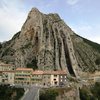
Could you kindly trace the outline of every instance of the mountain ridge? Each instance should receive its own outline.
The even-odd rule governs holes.
[[[100,61],[99,63],[100,57],[100,45],[90,41],[80,36],[73,32],[69,26],[65,24],[65,22],[60,18],[58,14],[45,14],[41,13],[38,9],[34,8],[29,12],[27,19],[22,27],[21,31],[14,35],[12,39],[6,42],[1,44],[0,49],[0,60],[6,63],[12,63],[17,67],[33,67],[34,69],[49,70],[55,70],[59,69],[64,70],[66,69],[68,73],[73,75],[76,76],[83,71],[88,72],[93,72],[96,70],[100,70]]]

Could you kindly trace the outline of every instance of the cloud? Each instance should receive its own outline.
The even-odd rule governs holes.
[[[75,5],[80,1],[78,0],[67,0],[67,4],[71,5]]]
[[[14,2],[11,1],[7,2],[7,0],[3,0],[1,1],[0,2],[0,41],[9,40],[16,32],[20,31],[21,27],[23,24],[27,15],[26,14],[24,10],[21,9],[23,8],[19,5],[17,5],[21,3],[20,0],[14,0]]]

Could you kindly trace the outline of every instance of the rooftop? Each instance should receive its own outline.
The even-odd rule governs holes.
[[[33,71],[33,69],[31,68],[17,68],[16,71]]]
[[[49,75],[53,74],[56,75],[63,74],[67,74],[67,72],[63,70],[59,70],[57,71],[44,71],[44,74],[51,74]]]
[[[12,64],[8,64],[0,63],[0,66],[6,67],[7,66],[15,66]]]
[[[35,70],[35,72],[34,70],[32,74],[39,74],[39,75],[43,74],[43,71],[39,70]]]
[[[11,71],[0,71],[0,73],[7,72],[15,73],[14,72],[16,71],[13,70]]]

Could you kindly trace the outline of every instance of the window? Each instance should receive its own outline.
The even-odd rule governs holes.
[[[65,81],[66,83],[66,78]]]
[[[61,77],[62,79],[62,76]]]
[[[47,77],[50,78],[50,76]]]
[[[57,75],[54,75],[54,77],[57,77]]]
[[[65,77],[66,79],[66,76]]]
[[[62,78],[61,81],[62,83]]]

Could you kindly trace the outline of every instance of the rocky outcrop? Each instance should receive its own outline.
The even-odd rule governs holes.
[[[58,14],[45,14],[41,13],[38,9],[34,8],[29,12],[29,13],[26,21],[22,27],[21,31],[16,34],[10,41],[3,43],[0,47],[0,56],[1,60],[6,62],[7,63],[11,63],[15,64],[16,67],[25,67],[29,66],[38,68],[44,70],[51,70],[62,69],[67,70],[67,72],[75,76],[77,76],[82,70],[85,71],[91,71],[91,69],[96,70],[100,69],[99,64],[97,65],[95,64],[95,60],[100,57],[100,53],[92,47],[91,46],[91,45],[85,42],[84,39],[78,36],[72,31],[70,27],[66,25],[62,19],[60,18]]]
[[[100,70],[100,61],[99,63],[100,59],[100,45],[96,43],[90,41],[75,34],[70,37],[72,37],[72,41],[74,46],[75,53],[79,67],[83,70],[81,71],[89,72],[87,71],[94,72],[96,70]]]

